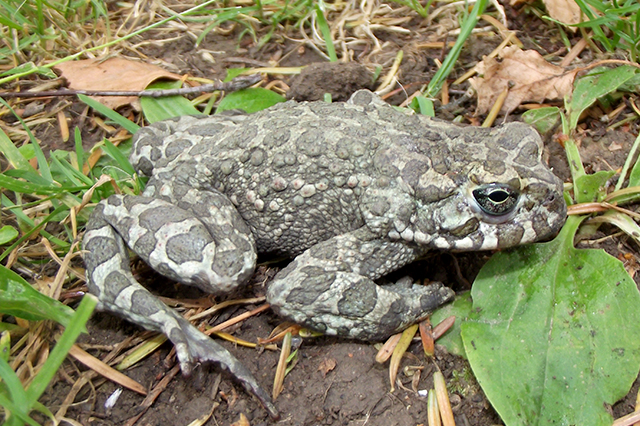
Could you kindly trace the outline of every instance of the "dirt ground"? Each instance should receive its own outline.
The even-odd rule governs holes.
[[[412,391],[412,378],[401,372],[401,380],[405,387],[389,393],[388,367],[374,362],[376,350],[372,344],[323,337],[304,340],[300,346],[298,362],[285,379],[283,392],[275,402],[283,418],[275,424],[257,401],[229,377],[213,367],[202,367],[190,379],[177,375],[136,424],[143,425],[186,424],[207,414],[215,406],[213,417],[206,425],[243,425],[240,415],[245,415],[250,425],[302,425],[405,426],[426,424],[426,398]],[[299,66],[318,62],[300,77],[283,79],[294,88],[288,95],[299,100],[319,97],[329,91],[335,100],[345,99],[351,91],[370,85],[370,72],[355,66],[327,69],[326,61],[314,51],[284,38],[276,37],[261,49],[255,49],[252,41],[246,37],[238,42],[236,31],[227,36],[209,35],[197,50],[188,36],[145,48],[144,53],[152,60],[159,59],[173,71],[208,77],[223,77],[227,67],[268,65],[270,59],[280,58],[279,66]],[[414,341],[402,365],[422,368],[417,390],[431,389],[435,364],[443,372],[450,391],[456,424],[486,426],[502,423],[480,390],[466,362],[438,346],[434,361],[426,361],[421,347]],[[97,378],[78,395],[66,416],[84,425],[122,425],[140,412],[143,397],[126,389],[113,409],[106,411],[103,403],[118,386],[110,382]],[[442,53],[436,49],[421,49],[416,46],[425,41],[415,34],[407,35],[383,33],[375,35],[388,44],[376,58],[387,65],[399,49],[406,53],[399,76],[403,85],[416,88],[429,81],[436,69],[434,58],[440,59]],[[458,291],[466,290],[488,254],[460,255],[455,258],[464,279],[457,275],[453,256],[444,254],[398,273],[445,282]],[[106,313],[96,313],[89,324],[89,334],[80,340],[93,354],[100,355],[128,337],[144,333],[139,328]],[[534,47],[543,53],[562,52],[564,47],[558,34],[553,33],[549,24],[513,9],[507,9],[509,21],[527,48]],[[262,386],[271,391],[278,352],[237,347],[230,343],[222,343],[253,372]],[[172,369],[174,361],[169,354],[171,347],[167,345],[125,373],[151,389]],[[624,160],[624,151],[606,150],[613,139],[619,143],[629,137],[627,133],[604,135],[594,127],[591,143],[606,149],[584,148],[583,154],[594,153],[584,160],[595,170],[620,166]],[[87,369],[70,358],[41,401],[54,412],[66,396],[79,372]],[[472,37],[452,78],[456,78],[498,45],[502,39],[481,33]],[[242,323],[233,331],[234,335],[249,341],[267,337],[273,328],[282,321],[271,312],[267,311]],[[264,280],[281,265],[260,269],[243,298],[264,294]],[[563,179],[569,178],[563,151],[550,140],[550,163]],[[616,417],[632,412],[638,382],[628,397],[611,409]],[[210,321],[212,325],[256,306],[249,306],[226,310]],[[637,249],[616,240],[607,249],[616,256]],[[182,295],[185,289],[156,277],[156,285],[171,287],[173,293]],[[83,130],[83,141],[98,140],[101,134]],[[460,104],[470,118],[473,114],[474,105],[473,100]],[[389,99],[396,104],[402,102],[407,95],[401,91]],[[51,148],[62,148],[55,141],[55,129],[49,128]],[[422,25],[417,18],[402,26],[410,29]],[[203,59],[202,51],[214,52],[214,62]],[[444,109],[436,114],[445,119],[450,118]],[[189,297],[202,296],[188,289]]]

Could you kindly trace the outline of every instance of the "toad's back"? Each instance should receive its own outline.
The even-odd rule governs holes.
[[[479,165],[497,176],[516,166],[524,176],[532,173],[527,170],[538,165],[537,146],[515,134],[510,137],[492,137],[490,129],[459,127],[420,116],[408,116],[373,98],[342,104],[288,102],[251,115],[224,115],[206,118],[190,116],[157,123],[138,132],[132,162],[141,172],[162,182],[175,180],[195,189],[214,189],[228,196],[252,231],[259,251],[294,255],[321,241],[358,228],[364,224],[362,197],[365,192],[399,193],[390,202],[401,202],[407,192],[431,204],[449,196],[457,184],[456,177]],[[405,218],[388,218],[401,232],[410,224],[396,223],[410,219],[408,211]],[[377,197],[366,210],[385,208]],[[395,230],[383,225],[383,234]],[[552,183],[554,176],[540,176]],[[400,210],[413,210],[413,205]]]

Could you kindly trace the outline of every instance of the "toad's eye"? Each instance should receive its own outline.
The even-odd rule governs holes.
[[[519,196],[519,191],[513,189],[513,188],[503,184],[494,183],[492,184],[484,185],[476,189],[472,192],[476,202],[483,212],[489,215],[496,216],[505,215],[513,211],[517,204]]]

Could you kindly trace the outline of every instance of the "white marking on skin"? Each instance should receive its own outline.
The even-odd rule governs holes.
[[[109,273],[113,272],[115,270],[120,270],[120,263],[121,257],[116,255],[105,261],[101,263],[93,270],[92,277],[93,281],[104,291],[104,288],[109,285],[105,280]]]
[[[132,297],[133,293],[137,291],[142,291],[133,285],[123,288],[117,296],[113,303],[121,309],[127,311],[131,310],[132,306]]]
[[[151,267],[155,269],[160,263],[164,263],[175,264],[166,256],[166,242],[171,238],[177,235],[185,234],[194,226],[195,226],[201,223],[195,218],[189,218],[180,222],[176,222],[165,224],[154,234],[156,238],[157,243],[153,250],[149,255],[149,263]]]
[[[114,238],[115,230],[109,225],[96,229],[93,229],[86,232],[85,235],[85,240],[96,237],[107,237]]]
[[[431,236],[420,231],[415,231],[414,234],[414,241],[419,244],[424,244],[424,245],[428,244],[431,240]]]
[[[472,239],[468,237],[464,237],[466,238],[456,241],[454,245],[456,250],[467,250],[472,248],[474,243]]]
[[[497,248],[498,243],[498,239],[494,232],[484,232],[483,235],[484,239],[480,249],[483,250],[489,250]]]
[[[410,228],[406,228],[401,234],[402,238],[406,241],[411,242],[409,241],[413,241],[414,237],[414,233],[413,232]]]
[[[441,249],[447,249],[451,248],[451,247],[450,243],[443,237],[439,237],[433,240],[433,244],[436,248]]]
[[[537,235],[532,225],[534,224],[530,221],[527,221],[524,225],[524,231],[520,244],[523,244],[535,241],[537,239]]]

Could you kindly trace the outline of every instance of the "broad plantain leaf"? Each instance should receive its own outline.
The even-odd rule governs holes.
[[[469,321],[462,325],[462,336],[469,361],[476,376],[487,396],[507,426],[524,425],[611,425],[612,419],[604,404],[614,403],[626,394],[637,376],[640,365],[640,294],[634,282],[625,271],[621,262],[600,250],[579,250],[573,247],[573,238],[582,218],[570,217],[559,236],[551,242],[528,246],[495,255],[479,274],[472,289],[474,308]]]
[[[433,312],[431,316],[431,322],[434,327],[442,321],[451,316],[456,316],[455,324],[442,336],[437,341],[438,344],[445,346],[448,352],[466,358],[463,342],[461,336],[461,324],[466,320],[470,313],[472,308],[472,301],[470,292],[467,291],[456,295],[453,302],[442,306]]]

